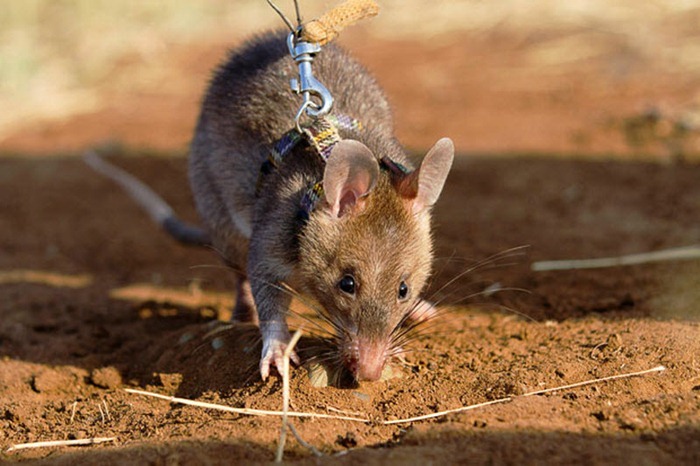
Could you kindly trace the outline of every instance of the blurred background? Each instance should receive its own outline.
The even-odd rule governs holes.
[[[411,149],[425,149],[441,136],[452,136],[460,152],[635,157],[648,157],[674,161],[697,157],[700,120],[700,1],[690,0],[661,1],[615,0],[431,0],[383,0],[379,16],[345,31],[339,40],[376,75],[394,105],[398,137]],[[78,154],[83,148],[108,146],[184,154],[197,116],[198,106],[212,69],[229,49],[259,31],[283,25],[264,0],[3,0],[0,6],[0,153],[19,155]],[[339,1],[300,0],[304,19],[318,17]],[[293,18],[293,1],[277,0],[277,4]]]

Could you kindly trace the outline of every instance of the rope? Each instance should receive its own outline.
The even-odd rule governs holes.
[[[313,20],[303,26],[301,36],[302,40],[323,45],[335,39],[343,29],[365,18],[376,16],[379,11],[379,7],[375,0],[348,0],[321,16],[319,19]]]

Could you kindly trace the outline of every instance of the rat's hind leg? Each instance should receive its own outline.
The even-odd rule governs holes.
[[[229,229],[226,235],[214,235],[214,247],[224,262],[233,273],[235,282],[235,304],[233,309],[232,322],[253,323],[257,325],[259,322],[257,310],[246,271],[247,261],[248,239],[234,231]]]
[[[233,315],[232,320],[235,322],[241,322],[258,324],[259,322],[258,316],[250,284],[246,274],[242,272],[236,271],[236,301],[233,310]]]

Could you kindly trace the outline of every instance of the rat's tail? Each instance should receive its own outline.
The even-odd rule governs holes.
[[[116,182],[122,188],[138,203],[145,212],[169,234],[178,241],[186,245],[205,246],[212,245],[208,233],[199,227],[185,223],[177,217],[170,206],[157,194],[145,184],[127,172],[107,162],[91,149],[83,155],[84,162],[97,172]]]

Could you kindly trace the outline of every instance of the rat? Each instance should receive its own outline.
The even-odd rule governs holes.
[[[190,152],[189,177],[197,209],[217,250],[237,274],[237,300],[234,310],[234,320],[259,323],[263,341],[260,372],[264,380],[273,364],[281,369],[283,353],[291,337],[285,319],[291,299],[285,285],[310,296],[320,304],[337,334],[338,358],[357,380],[378,380],[392,349],[392,339],[407,318],[423,318],[416,309],[430,309],[419,299],[430,273],[432,258],[430,210],[437,200],[452,164],[454,149],[451,139],[440,139],[416,167],[395,138],[391,111],[387,99],[375,79],[340,47],[330,44],[314,59],[314,73],[334,97],[333,112],[360,120],[363,130],[339,130],[342,140],[333,147],[326,163],[306,147],[295,147],[278,169],[258,182],[260,169],[276,140],[292,127],[300,101],[287,87],[298,72],[287,48],[285,34],[272,32],[254,38],[238,49],[218,68],[204,97]],[[302,224],[298,219],[299,204],[309,185],[322,181],[323,199]],[[381,160],[403,169],[381,169]]]
[[[289,90],[289,82],[298,72],[287,46],[285,32],[269,32],[257,36],[230,52],[229,57],[216,69],[205,93],[190,150],[188,174],[195,203],[205,231],[191,242],[210,243],[236,275],[236,299],[232,320],[259,324],[263,344],[259,368],[263,380],[267,378],[273,365],[281,369],[290,334],[286,321],[293,290],[317,301],[323,318],[333,328],[336,348],[332,360],[346,368],[356,380],[378,381],[388,360],[400,351],[402,331],[410,320],[419,321],[433,317],[436,310],[420,296],[432,269],[431,210],[443,188],[454,157],[453,141],[441,138],[416,165],[395,138],[392,115],[386,96],[371,74],[339,46],[330,43],[313,59],[314,74],[334,96],[333,113],[361,122],[361,126],[336,128],[340,139],[331,148],[326,161],[308,144],[296,144],[276,168],[261,176],[261,171],[276,142],[294,126],[300,99]],[[153,216],[172,234],[173,214],[162,204]],[[300,207],[312,186],[321,186],[316,204],[300,216]],[[299,365],[299,358],[294,352],[290,358]],[[189,230],[179,236],[193,236]]]

